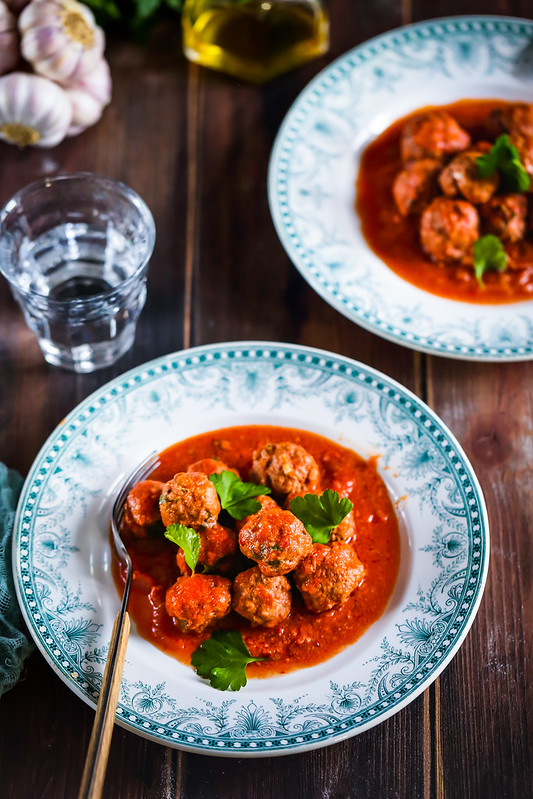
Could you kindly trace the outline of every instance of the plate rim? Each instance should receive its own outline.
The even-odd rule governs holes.
[[[328,304],[352,322],[380,337],[406,348],[432,355],[466,361],[492,363],[525,362],[533,359],[533,340],[525,353],[516,352],[478,353],[462,352],[429,343],[415,341],[382,328],[379,324],[360,316],[359,310],[348,307],[349,303],[322,284],[318,277],[301,262],[290,243],[282,220],[278,193],[280,152],[294,115],[329,74],[360,51],[376,45],[404,32],[431,28],[438,25],[465,23],[501,23],[526,25],[533,32],[533,19],[505,15],[483,14],[463,14],[428,19],[402,25],[381,33],[354,46],[325,66],[299,93],[286,112],[276,135],[270,154],[267,175],[267,191],[270,214],[280,243],[292,264],[316,293]],[[497,308],[518,308],[522,305],[532,305],[533,299],[518,302],[485,305],[473,303],[476,307]],[[469,307],[470,303],[453,300],[426,292],[440,300],[445,300],[457,306]]]
[[[486,585],[490,558],[490,522],[482,487],[471,463],[460,443],[448,426],[428,404],[405,386],[374,367],[344,355],[319,348],[285,342],[254,340],[242,340],[199,345],[163,355],[133,367],[102,385],[81,401],[56,425],[39,450],[26,476],[17,505],[13,528],[12,549],[12,567],[18,603],[32,639],[52,670],[77,696],[94,709],[96,704],[69,675],[61,671],[35,629],[35,623],[22,590],[23,577],[20,558],[22,528],[21,519],[28,492],[43,456],[61,429],[102,395],[141,372],[171,361],[219,351],[257,348],[269,351],[278,349],[295,351],[313,357],[342,361],[352,369],[360,369],[393,388],[399,389],[443,431],[468,469],[470,481],[476,491],[480,514],[480,524],[484,555],[475,597],[458,637],[444,659],[400,701],[389,710],[366,722],[361,727],[354,727],[326,738],[301,745],[297,743],[276,750],[215,749],[202,749],[196,744],[173,740],[144,731],[127,722],[117,710],[115,722],[125,729],[150,741],[180,750],[208,756],[247,758],[276,757],[299,753],[329,746],[358,735],[389,719],[413,701],[434,682],[455,656],[466,638],[477,615]]]

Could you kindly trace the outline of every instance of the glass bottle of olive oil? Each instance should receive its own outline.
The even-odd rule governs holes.
[[[223,71],[252,82],[263,82],[326,52],[329,45],[329,21],[327,13],[320,0],[186,0],[182,14],[183,40],[184,52],[188,59],[202,65]]]

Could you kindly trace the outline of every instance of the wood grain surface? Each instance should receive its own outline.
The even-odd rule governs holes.
[[[185,62],[178,22],[160,29],[145,48],[121,40],[108,43],[114,86],[114,100],[97,126],[51,150],[19,150],[0,144],[0,203],[37,177],[62,171],[89,170],[123,180],[141,194],[154,213],[158,238],[151,266],[148,298],[134,347],[115,367],[83,377],[47,367],[3,279],[0,283],[0,460],[25,474],[48,434],[79,401],[111,378],[147,360],[190,345],[249,338],[288,341],[330,349],[373,365],[422,396],[451,428],[471,458],[485,493],[492,527],[490,573],[481,608],[466,641],[441,677],[421,696],[389,720],[352,739],[321,750],[269,760],[230,760],[188,754],[149,742],[115,727],[103,796],[115,799],[439,799],[528,799],[533,796],[531,743],[533,598],[531,588],[533,496],[533,362],[501,365],[465,363],[421,355],[379,338],[348,321],[319,298],[294,269],[276,237],[267,205],[266,177],[269,154],[281,120],[300,91],[333,58],[370,37],[411,21],[462,13],[493,13],[532,17],[531,0],[492,0],[486,1],[428,0],[330,0],[332,41],[329,54],[262,87],[252,87]],[[55,676],[38,651],[28,661],[23,680],[0,700],[0,793],[4,799],[59,799],[77,796],[94,713]]]

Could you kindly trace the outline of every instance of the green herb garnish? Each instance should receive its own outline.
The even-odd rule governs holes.
[[[500,172],[505,190],[513,192],[523,192],[528,191],[531,182],[530,177],[520,160],[519,152],[507,134],[503,134],[496,141],[489,152],[476,158],[480,178],[490,177],[496,171]]]
[[[489,234],[481,237],[473,244],[473,254],[475,274],[477,280],[480,286],[484,288],[483,276],[486,271],[493,270],[500,272],[506,271],[508,263],[508,257],[499,238],[493,234]]]
[[[247,516],[258,512],[261,508],[260,503],[253,498],[260,495],[267,495],[271,493],[268,487],[242,481],[237,475],[230,471],[211,474],[209,478],[214,485],[220,500],[222,509],[226,510],[234,519],[241,520]]]
[[[156,24],[167,16],[175,17],[176,13],[182,12],[183,0],[84,0],[85,4],[91,8],[99,24],[108,30],[115,31],[123,34],[127,32],[140,42],[146,42]]]
[[[303,524],[315,543],[327,543],[334,528],[338,526],[341,522],[353,508],[353,503],[347,498],[340,499],[338,492],[327,489],[319,496],[315,494],[307,494],[302,497],[294,497],[290,503],[290,510]]]
[[[200,536],[196,531],[181,524],[170,524],[165,531],[165,537],[183,549],[186,562],[190,569],[194,572],[199,557],[200,541]]]
[[[231,690],[236,691],[247,684],[246,667],[248,663],[264,660],[264,658],[252,657],[243,639],[242,633],[234,631],[216,631],[195,650],[191,657],[191,662],[199,676],[210,681],[211,686],[219,690]]]

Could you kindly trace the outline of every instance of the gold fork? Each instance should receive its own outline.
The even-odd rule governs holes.
[[[119,559],[125,567],[125,583],[121,606],[114,623],[98,702],[85,763],[78,799],[99,799],[102,793],[114,722],[131,623],[129,615],[127,611],[132,578],[132,562],[119,533],[126,497],[133,486],[148,476],[159,462],[156,454],[152,453],[136,468],[124,483],[115,500],[112,511],[111,524],[115,549]]]

